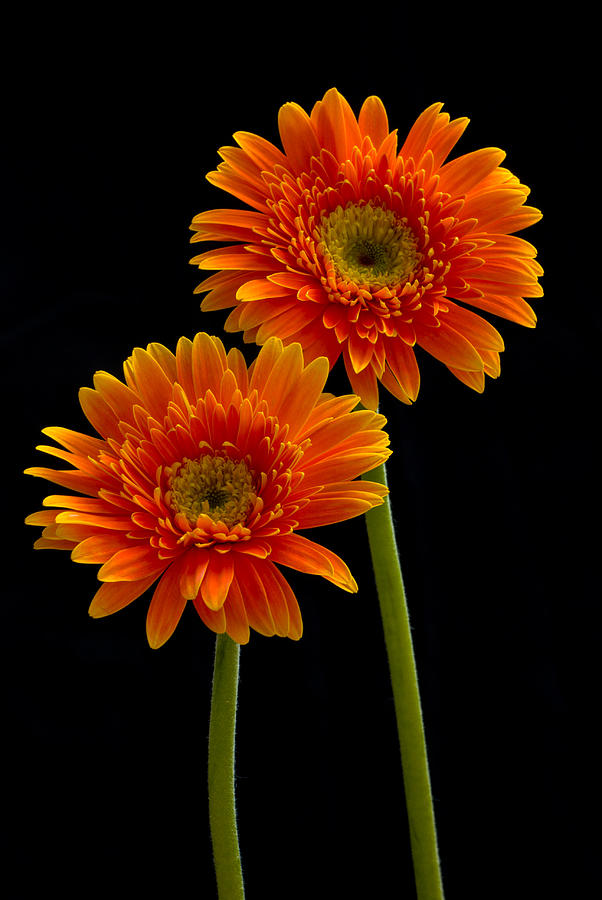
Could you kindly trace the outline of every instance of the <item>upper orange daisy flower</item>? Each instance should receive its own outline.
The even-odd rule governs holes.
[[[381,463],[390,455],[384,417],[369,411],[353,411],[359,397],[322,394],[329,369],[324,357],[305,366],[299,343],[284,347],[276,337],[265,344],[249,371],[240,352],[233,348],[227,355],[220,339],[199,333],[194,340],[180,339],[175,355],[159,343],[136,349],[124,365],[125,384],[104,371],[94,375],[95,389],[81,388],[79,402],[101,439],[58,427],[43,430],[67,450],[46,446],[38,448],[68,462],[74,469],[60,471],[35,467],[26,471],[84,495],[47,496],[43,505],[53,507],[28,516],[27,523],[46,526],[36,547],[68,549],[76,562],[102,564],[97,577],[103,582],[92,601],[89,613],[96,618],[116,612],[138,597],[160,577],[148,609],[147,632],[150,645],[157,648],[171,636],[189,599],[209,628],[242,644],[249,640],[249,626],[265,635],[301,636],[302,621],[294,593],[275,563],[322,576],[348,592],[358,588],[345,563],[333,552],[296,533],[297,529],[332,523],[356,516],[381,503],[386,490],[376,483],[352,480]]]
[[[261,344],[273,335],[301,342],[307,361],[326,354],[332,367],[342,352],[350,384],[366,406],[377,409],[379,381],[404,403],[417,398],[420,376],[413,347],[417,345],[445,364],[464,383],[482,392],[485,374],[497,377],[503,341],[496,329],[478,315],[453,302],[452,298],[530,327],[535,325],[535,314],[523,298],[543,295],[537,279],[542,273],[533,245],[511,234],[539,220],[541,212],[524,204],[529,191],[510,171],[499,166],[506,154],[497,148],[485,148],[444,163],[469,122],[465,117],[451,121],[438,102],[421,113],[398,152],[396,131],[390,132],[385,108],[379,97],[368,97],[357,118],[340,92],[331,88],[308,115],[297,103],[287,103],[280,110],[278,124],[284,152],[262,138],[242,131],[233,135],[240,146],[220,149],[223,161],[207,180],[250,205],[255,211],[221,209],[204,212],[193,219],[194,241],[234,241],[236,246],[211,250],[190,260],[202,269],[224,270],[205,279],[195,291],[210,291],[201,304],[204,311],[235,306],[226,323],[226,330],[244,330],[246,340]]]

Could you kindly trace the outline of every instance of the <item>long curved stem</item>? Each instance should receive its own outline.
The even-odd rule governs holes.
[[[418,900],[442,900],[443,894],[432,797],[422,714],[406,598],[392,519],[390,502],[387,496],[383,505],[374,508],[365,515],[390,669],[399,738],[416,887]],[[387,484],[386,470],[384,464],[365,475],[365,479]]]
[[[234,770],[235,748],[235,735],[240,647],[226,634],[218,634],[216,643],[209,735],[208,775],[209,793],[209,816],[219,900],[244,900],[244,889],[236,819]]]

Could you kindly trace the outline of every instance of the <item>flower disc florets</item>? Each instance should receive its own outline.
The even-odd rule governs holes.
[[[254,478],[245,461],[234,461],[226,457],[205,454],[194,460],[187,459],[174,463],[169,473],[170,491],[169,501],[177,512],[184,514],[191,524],[196,525],[200,516],[207,516],[214,522],[222,522],[229,526],[244,522],[248,514],[253,507],[257,498],[253,488]]]
[[[370,289],[403,284],[410,278],[420,259],[417,249],[418,242],[406,220],[399,220],[392,211],[370,203],[364,204],[349,203],[345,208],[339,206],[331,213],[323,217],[319,227],[325,259],[331,261],[334,268],[334,276],[328,280],[336,282],[340,280],[350,282],[358,288],[365,284]]]

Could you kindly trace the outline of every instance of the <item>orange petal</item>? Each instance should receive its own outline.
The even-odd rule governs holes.
[[[380,504],[380,500],[389,494],[388,486],[362,478],[361,480],[354,480],[329,483],[319,495],[324,496],[339,494],[347,494],[351,496],[357,496],[370,497],[373,506]]]
[[[232,247],[217,248],[198,255],[191,259],[189,263],[197,265],[202,269],[228,269],[248,271],[273,271],[274,265],[273,259],[259,253],[250,252],[243,244]]]
[[[218,171],[213,171],[207,174],[207,180],[213,185],[226,191],[261,212],[267,212],[265,192],[252,181],[225,168],[218,167]]]
[[[420,385],[420,374],[414,351],[402,340],[398,338],[387,342],[386,347],[386,359],[393,374],[410,400],[415,400],[418,394]]]
[[[297,599],[290,585],[284,576],[275,565],[273,571],[275,578],[278,582],[288,608],[289,622],[288,637],[293,640],[298,640],[302,637],[303,631],[303,623]]]
[[[228,308],[236,305],[236,292],[249,278],[248,272],[222,270],[214,273],[202,281],[194,290],[195,295],[204,291],[210,291],[201,303],[201,309],[214,308]]]
[[[250,637],[249,624],[245,607],[236,576],[232,582],[223,610],[226,618],[226,630],[229,636],[236,642],[240,644],[244,644],[248,643]]]
[[[412,157],[418,163],[422,155],[427,147],[427,143],[443,104],[439,102],[433,104],[423,111],[412,126],[404,143],[399,153],[399,158],[406,159]]]
[[[95,374],[93,380],[95,389],[113,410],[118,419],[125,421],[131,424],[134,423],[133,411],[133,406],[140,403],[140,396],[112,375],[106,372],[100,371]]]
[[[488,230],[497,233],[505,235],[524,229],[538,222],[542,217],[542,213],[539,209],[529,206],[525,206],[511,213],[505,213],[501,218],[488,222]]]
[[[96,494],[102,482],[87,474],[78,471],[62,470],[55,470],[44,467],[31,467],[24,470],[24,474],[28,474],[37,477],[43,478],[68,489],[76,491],[83,494]]]
[[[281,341],[277,337],[272,337],[262,346],[257,357],[250,368],[251,377],[249,385],[250,391],[256,389],[261,393],[276,363],[283,351],[283,346]]]
[[[282,166],[287,167],[288,162],[285,156],[280,150],[267,140],[259,136],[252,133],[242,131],[238,131],[233,136],[242,149],[246,152],[256,166],[262,171],[271,171],[277,166]]]
[[[301,529],[309,528],[332,524],[361,515],[382,502],[379,498],[377,504],[366,497],[352,497],[342,494],[338,495],[317,496],[311,499],[310,504],[295,514],[296,519]]]
[[[440,171],[440,189],[452,195],[465,194],[491,173],[495,168],[499,166],[506,156],[505,152],[497,148],[482,148],[459,157],[444,165]]]
[[[116,530],[126,532],[130,531],[132,526],[131,517],[128,515],[96,515],[83,512],[68,510],[58,512],[56,519],[57,523],[88,525],[101,529],[105,529]]]
[[[264,278],[247,281],[237,290],[236,295],[237,300],[248,302],[249,301],[264,300],[276,297],[286,297],[291,295],[290,290]]]
[[[495,240],[495,244],[486,248],[480,252],[484,259],[495,258],[499,256],[509,257],[513,259],[533,259],[537,254],[537,248],[526,240],[515,235],[500,234],[492,235]]]
[[[391,455],[391,451],[385,446],[384,442],[380,445],[372,445],[364,448],[352,446],[354,442],[352,438],[338,446],[336,452],[321,460],[311,467],[307,467],[303,484],[304,488],[316,487],[331,480],[346,478],[352,479],[375,468],[383,462]],[[378,432],[373,432],[368,438],[378,439]]]
[[[259,398],[267,402],[270,415],[278,416],[285,400],[300,377],[303,370],[303,357],[301,348],[298,343],[293,343],[282,350],[275,362],[262,388],[259,392]]]
[[[153,583],[157,577],[157,573],[134,582],[107,582],[102,584],[96,593],[89,608],[89,615],[94,618],[101,618],[116,612],[128,605],[144,593]]]
[[[482,371],[483,367],[482,361],[473,345],[461,334],[441,321],[440,327],[424,329],[417,332],[417,343],[435,358],[449,366],[466,371]]]
[[[166,562],[158,560],[157,553],[145,540],[141,546],[135,546],[117,551],[100,569],[98,573],[99,580],[112,582],[119,581],[135,581],[155,573],[155,577],[164,566]]]
[[[150,342],[147,346],[146,351],[158,364],[164,372],[172,385],[177,379],[177,367],[175,354],[165,346],[158,342]]]
[[[173,384],[157,361],[146,351],[140,348],[135,348],[132,355],[127,361],[124,367],[126,374],[126,378],[131,378],[141,397],[145,408],[156,419],[161,423],[167,410],[167,406],[173,395]]]
[[[457,369],[448,366],[449,371],[463,383],[467,386],[479,393],[483,393],[485,386],[485,375],[484,371],[478,372],[470,372]]]
[[[188,338],[182,337],[178,340],[176,351],[176,358],[177,380],[183,389],[190,403],[194,404],[196,397],[196,392],[194,387],[192,358],[193,356],[193,344]]]
[[[100,533],[95,527],[91,526],[75,524],[60,524],[56,526],[56,536],[65,540],[72,541],[76,544],[80,543],[84,540]],[[124,532],[120,532],[121,536],[127,540],[127,545],[131,547],[131,540]],[[116,547],[113,552],[120,548]]]
[[[491,293],[496,294],[502,294],[510,296],[535,298],[543,296],[543,287],[536,281],[532,281],[519,283],[511,281],[491,280],[476,277],[471,279],[471,288],[479,291],[485,295]]]
[[[398,399],[405,404],[411,404],[412,400],[404,390],[398,380],[393,374],[389,366],[385,366],[385,371],[378,377],[384,387]]]
[[[217,348],[209,336],[204,333],[199,333],[194,337],[192,352],[192,363],[194,388],[196,397],[203,397],[208,390],[212,391],[215,396],[219,396],[221,381],[225,367]]]
[[[480,316],[447,300],[448,312],[444,314],[446,323],[459,332],[472,343],[475,348],[492,350],[500,352],[504,350],[504,342],[498,331],[488,322]]]
[[[238,586],[248,619],[249,624],[252,628],[265,636],[275,635],[276,629],[262,578],[260,573],[264,571],[265,563],[259,563],[261,568],[257,567],[252,559],[246,556],[242,556],[237,560],[236,573],[236,578]]]
[[[375,148],[378,148],[388,135],[389,131],[388,120],[386,110],[380,98],[376,96],[371,96],[365,100],[360,111],[359,118],[359,126],[362,133],[370,137]]]
[[[286,406],[280,411],[284,421],[288,422],[290,428],[289,439],[294,440],[300,433],[307,421],[310,414],[324,389],[329,372],[329,363],[325,357],[317,357],[304,370],[288,395]]]
[[[213,610],[217,610],[223,606],[232,582],[234,574],[234,569],[232,553],[223,553],[211,552],[208,566],[201,584],[201,596],[206,605]]]
[[[376,410],[378,406],[379,395],[378,394],[378,383],[376,374],[371,366],[364,368],[360,373],[356,373],[346,351],[344,355],[345,368],[353,390],[360,398],[363,405],[370,409]]]
[[[264,324],[274,318],[279,316],[283,310],[287,311],[292,307],[299,304],[295,298],[289,296],[260,300],[256,300],[252,302],[246,302],[236,310],[237,314],[238,330],[249,331],[253,329],[257,329]]]
[[[500,357],[498,352],[479,348],[479,353],[483,359],[484,373],[493,378],[499,377],[501,370]]]
[[[273,539],[271,559],[275,562],[292,568],[304,573],[320,575],[339,587],[349,592],[355,592],[359,589],[347,566],[336,554],[324,547],[296,533],[285,536],[279,536]]]
[[[327,91],[322,100],[315,104],[311,114],[311,119],[317,132],[319,142],[325,148],[333,153],[337,160],[342,161],[349,159],[354,146],[361,146],[361,133],[356,119],[347,100],[340,94],[335,87]]]
[[[286,103],[280,108],[278,116],[278,126],[282,144],[290,166],[296,174],[309,169],[312,156],[319,157],[321,147],[309,116],[297,103]]]
[[[255,564],[257,568],[258,576],[261,580],[266,599],[266,603],[269,609],[274,625],[274,634],[281,636],[288,636],[290,625],[289,610],[285,595],[282,592],[280,583],[274,574],[277,570],[275,565],[268,561],[260,564]]]
[[[304,466],[315,464],[317,460],[338,459],[342,463],[343,446],[345,451],[366,448],[370,449],[388,445],[387,433],[378,431],[387,423],[385,417],[368,409],[351,411],[342,407],[343,413],[333,405],[324,403],[324,424],[311,435],[311,446],[306,449],[304,456]],[[356,476],[341,475],[337,481]],[[374,435],[380,435],[376,440]],[[332,413],[332,418],[327,413]]]
[[[217,399],[225,411],[236,396],[235,402],[237,406],[242,398],[240,394],[235,376],[231,369],[227,368],[223,374],[220,389],[220,393]]]
[[[202,598],[199,592],[193,602],[195,608],[201,619],[207,627],[217,634],[221,634],[225,632],[227,627],[225,609],[222,607],[215,611],[207,607]]]
[[[88,457],[88,456],[97,457],[98,453],[106,450],[106,446],[105,442],[96,438],[61,427],[50,427],[42,429],[42,433],[61,444],[69,450],[75,453]]]
[[[372,360],[374,352],[374,346],[370,341],[359,337],[356,330],[352,328],[347,345],[347,352],[355,373],[360,373],[369,365]]]
[[[73,548],[73,542],[68,540],[64,540],[57,538],[46,538],[42,536],[35,541],[33,545],[34,549],[47,549],[70,550]]]
[[[57,514],[57,510],[43,510],[41,511],[35,512],[27,516],[24,520],[25,524],[36,526],[44,526],[55,523],[55,519]]]
[[[276,336],[284,341],[289,338],[297,339],[301,330],[311,326],[321,315],[320,309],[313,304],[301,303],[293,298],[289,307],[277,312],[277,316],[271,316],[269,320],[261,325],[255,339],[260,343],[265,342],[269,337]]]
[[[314,281],[310,275],[297,272],[282,271],[273,273],[266,277],[273,283],[286,288],[291,291],[297,292],[308,286],[312,285]]]
[[[218,166],[218,170],[228,175],[234,175],[243,179],[251,186],[260,191],[263,187],[263,182],[260,168],[250,156],[242,148],[229,146],[223,146],[218,151],[224,162]]]
[[[232,347],[227,354],[227,360],[228,366],[234,375],[238,386],[244,396],[248,393],[248,371],[245,359],[241,352],[238,348]]]
[[[72,550],[71,557],[73,561],[81,563],[89,563],[100,564],[104,563],[117,552],[124,549],[130,548],[132,541],[123,533],[109,533],[107,534],[95,534],[84,539]]]
[[[531,306],[521,298],[517,297],[510,297],[496,296],[489,294],[485,297],[476,299],[471,299],[471,305],[527,327],[535,327],[537,320],[535,313]]]
[[[81,456],[73,454],[69,451],[50,445],[37,445],[36,449],[54,457],[65,461],[81,470],[90,474],[96,473],[98,470],[92,461]]]
[[[79,390],[79,402],[86,417],[99,434],[106,438],[111,437],[121,441],[121,434],[118,427],[118,419],[113,410],[97,392],[90,388],[84,387]]]
[[[116,512],[115,506],[100,498],[80,497],[72,495],[49,495],[43,499],[43,506],[61,507],[75,511],[80,511],[93,514],[106,514],[110,515]]]
[[[493,223],[498,220],[517,213],[524,201],[524,192],[518,188],[501,187],[480,192],[478,191],[467,200],[462,211],[463,218],[477,218],[479,231],[487,224],[488,230],[493,231]]]
[[[253,239],[254,233],[253,229],[259,227],[265,227],[266,221],[265,215],[247,210],[229,209],[214,209],[205,211],[195,216],[192,220],[191,227],[206,239],[218,240],[222,230],[226,229],[228,233],[232,233],[235,237],[226,237],[225,239],[240,242]]]
[[[181,565],[180,590],[185,599],[194,600],[198,593],[209,563],[210,553],[205,550],[194,549],[186,552]]]
[[[441,127],[437,127],[437,122],[427,144],[433,153],[434,164],[436,168],[442,165],[445,160],[462,135],[464,131],[469,123],[469,118],[462,117],[447,123],[442,122]],[[439,116],[438,122],[442,120],[444,116]]]
[[[154,592],[147,615],[146,627],[148,642],[153,649],[157,649],[165,643],[173,633],[180,619],[188,600],[182,596],[179,586],[181,571],[181,565],[176,561],[165,571]]]

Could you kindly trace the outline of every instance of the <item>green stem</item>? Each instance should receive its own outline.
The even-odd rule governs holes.
[[[244,890],[236,820],[234,768],[235,750],[235,734],[240,646],[226,634],[218,634],[216,644],[209,735],[208,775],[209,793],[209,816],[219,900],[244,900]]]
[[[388,496],[383,505],[374,508],[366,514],[367,529],[381,611],[393,691],[399,738],[417,896],[418,900],[442,900],[443,893],[424,729],[408,612]],[[366,474],[363,478],[387,485],[385,464]]]

